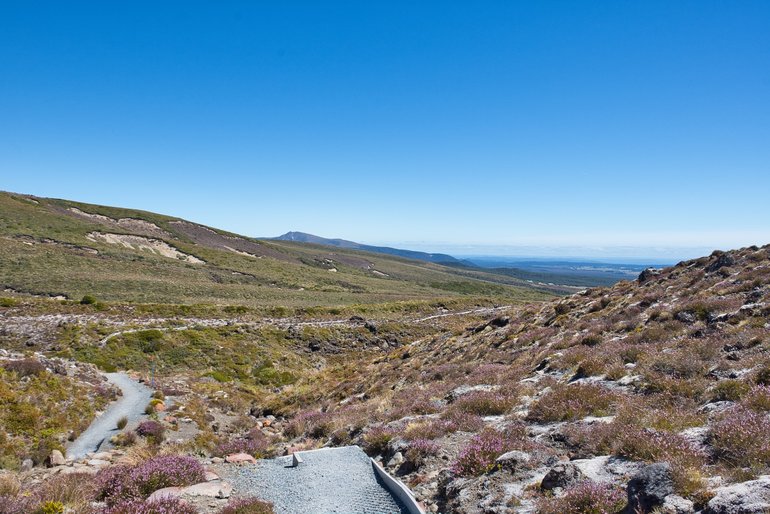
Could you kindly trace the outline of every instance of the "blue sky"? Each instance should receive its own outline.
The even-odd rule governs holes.
[[[770,241],[770,2],[764,1],[406,2],[391,1],[321,2],[3,2],[0,6],[0,189],[157,211],[250,235],[271,235],[297,230],[367,242],[482,253],[478,248],[552,248],[610,255],[621,246],[684,254],[684,248],[726,248]]]

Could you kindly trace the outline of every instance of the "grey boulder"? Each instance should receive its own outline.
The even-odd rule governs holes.
[[[714,489],[715,496],[708,502],[703,514],[762,514],[770,512],[770,475],[763,475],[754,480],[721,487]]]
[[[632,477],[627,486],[628,507],[627,511],[632,513],[637,512],[649,512],[662,505],[668,496],[674,494],[674,488],[670,465],[666,462],[649,464],[643,468]]]

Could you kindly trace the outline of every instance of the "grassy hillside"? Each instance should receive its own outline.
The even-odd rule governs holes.
[[[102,300],[150,303],[196,303],[264,306],[283,305],[288,307],[361,304],[471,295],[499,298],[506,301],[546,299],[550,293],[532,289],[523,282],[508,279],[506,284],[494,283],[501,278],[481,273],[471,277],[461,275],[451,268],[389,256],[289,242],[254,240],[159,214],[0,192],[0,287],[16,292],[78,299],[88,294]]]

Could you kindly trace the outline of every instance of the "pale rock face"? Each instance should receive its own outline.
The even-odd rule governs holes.
[[[709,514],[762,514],[770,511],[770,475],[764,475],[754,480],[721,487],[714,490],[715,496],[708,503],[704,513]]]
[[[496,459],[496,463],[504,469],[515,470],[520,469],[527,466],[531,459],[531,457],[528,453],[514,450],[501,455]]]
[[[179,487],[167,487],[155,491],[148,497],[148,501],[153,501],[163,499],[171,499],[179,497],[181,495],[183,488]]]
[[[249,454],[241,453],[236,454],[232,454],[225,457],[225,461],[229,463],[243,464],[244,463],[256,464],[256,459]]]
[[[404,460],[403,454],[399,451],[400,452],[396,452],[387,464],[390,467],[398,466],[403,463],[405,459]]]
[[[203,496],[215,498],[228,498],[232,494],[233,488],[231,485],[225,482],[205,482],[186,487],[182,489],[182,494],[189,496]]]
[[[490,385],[482,384],[480,385],[471,386],[467,385],[463,385],[456,388],[448,393],[445,399],[450,403],[454,402],[459,398],[467,394],[475,392],[488,392],[493,391],[499,389],[499,385]]]
[[[695,512],[693,502],[677,495],[668,495],[665,499],[660,509],[664,514],[691,514]]]
[[[61,451],[57,450],[53,450],[50,455],[49,460],[51,466],[60,466],[65,464],[66,460],[63,455]]]

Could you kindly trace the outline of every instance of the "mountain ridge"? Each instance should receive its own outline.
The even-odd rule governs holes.
[[[385,246],[371,245],[356,242],[339,238],[326,238],[312,234],[296,231],[291,231],[270,239],[323,245],[385,254],[440,264],[467,265],[466,261],[461,260],[447,254],[439,253],[431,253]]]

